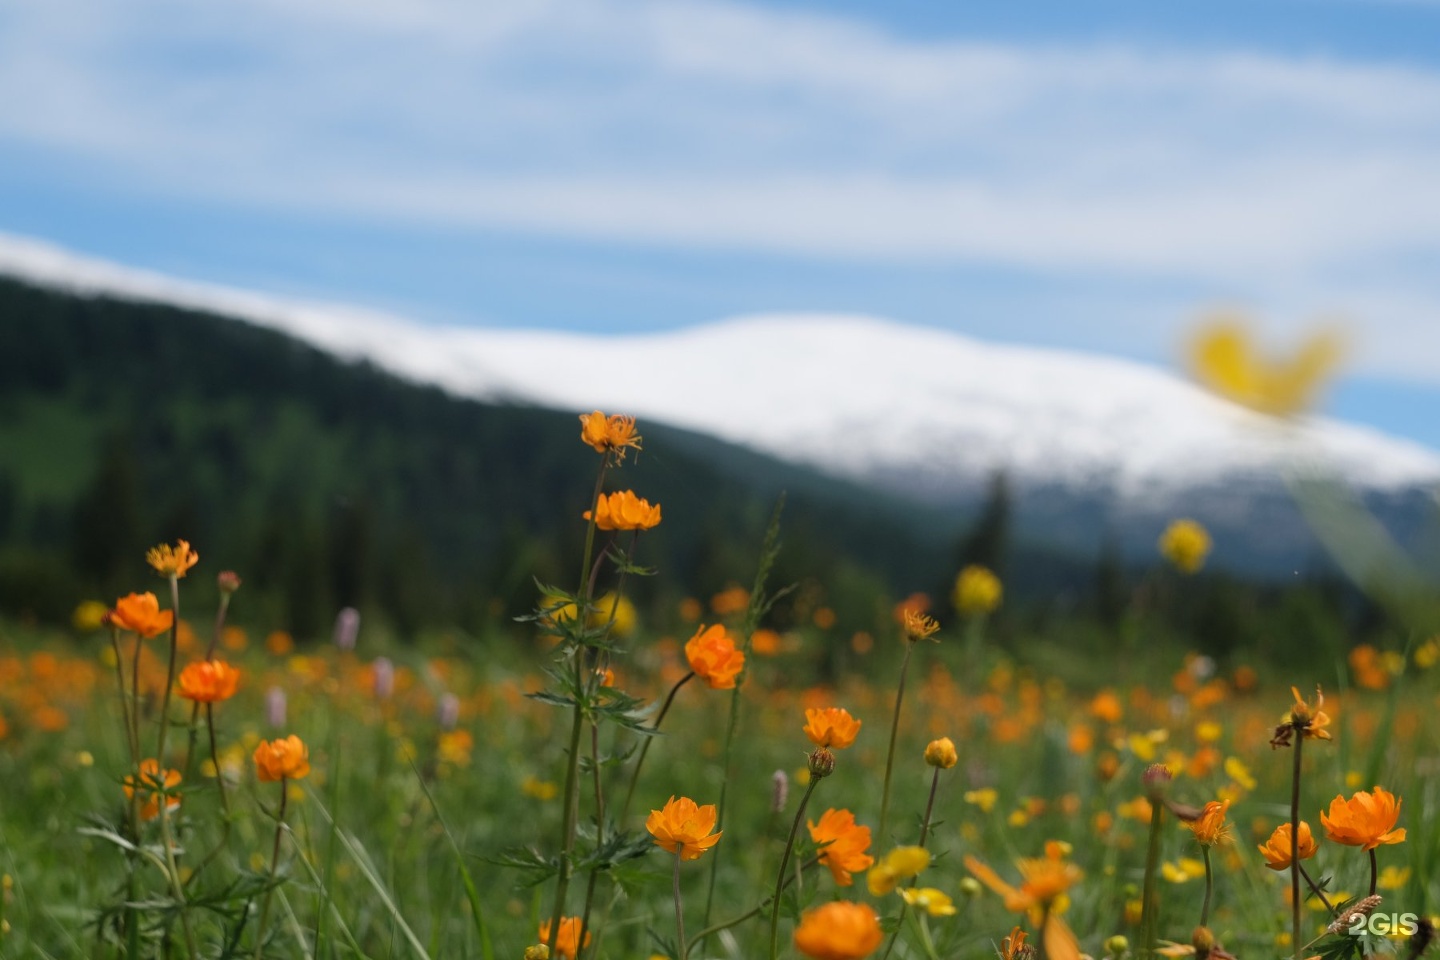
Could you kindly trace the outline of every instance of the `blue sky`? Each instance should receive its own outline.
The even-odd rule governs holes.
[[[1331,392],[1328,410],[1440,445],[1440,76],[1440,0],[1219,0],[1207,3],[930,3],[546,0],[500,5],[457,0],[257,0],[248,3],[0,1],[0,231],[187,278],[385,308],[431,322],[603,330],[662,330],[743,313],[794,310],[875,314],[994,339],[1095,350],[1170,364],[1197,317],[1218,306],[1245,309],[1278,348],[1319,324],[1340,326],[1352,345],[1347,377]]]

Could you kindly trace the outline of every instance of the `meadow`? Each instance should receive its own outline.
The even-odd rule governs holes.
[[[663,522],[661,507],[625,487],[625,466],[641,442],[633,420],[585,414],[574,469],[594,478],[592,509],[564,503],[584,537],[571,584],[535,584],[535,613],[482,637],[438,630],[415,646],[366,632],[352,610],[341,613],[331,642],[303,641],[246,617],[244,577],[212,562],[203,543],[163,544],[134,557],[134,593],[78,608],[71,632],[6,622],[0,666],[3,955],[21,957],[265,957],[958,958],[1418,956],[1429,945],[1440,886],[1440,729],[1431,718],[1440,695],[1440,641],[1413,630],[1388,651],[1367,644],[1284,663],[1240,649],[1223,662],[1160,641],[1139,610],[1103,657],[1066,625],[1009,647],[988,634],[1004,585],[980,567],[958,571],[953,598],[908,597],[896,604],[887,631],[842,633],[823,596],[771,581],[783,537],[782,513],[732,587],[648,619],[626,596],[639,578],[666,574],[645,567],[645,533]],[[1204,530],[1179,523],[1163,542],[1166,589],[1179,592],[1205,559]],[[192,609],[185,598],[201,577],[217,583],[220,609]],[[783,608],[786,630],[765,626]]]

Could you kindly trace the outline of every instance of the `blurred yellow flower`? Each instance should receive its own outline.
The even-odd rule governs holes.
[[[891,850],[867,873],[867,885],[872,895],[878,897],[883,896],[893,891],[900,881],[914,877],[928,867],[930,862],[930,854],[921,846],[902,846]]]
[[[1248,791],[1252,791],[1256,788],[1257,783],[1246,765],[1239,758],[1231,756],[1225,759],[1223,766],[1225,774],[1239,786]]]
[[[1212,546],[1211,539],[1205,528],[1194,519],[1182,518],[1174,521],[1168,526],[1159,539],[1158,546],[1161,555],[1182,573],[1193,574],[1201,569]]]
[[[1178,884],[1203,877],[1205,873],[1205,867],[1202,861],[1191,858],[1183,858],[1176,862],[1164,862],[1161,866],[1161,872],[1164,879],[1168,882]]]
[[[1205,326],[1191,342],[1188,353],[1191,370],[1201,383],[1216,393],[1260,413],[1275,416],[1287,416],[1299,413],[1311,406],[1318,392],[1337,367],[1343,352],[1339,336],[1325,332],[1313,334],[1288,358],[1267,357],[1260,353],[1245,325],[1236,319],[1221,318]]]
[[[899,891],[900,895],[909,906],[925,910],[931,917],[948,916],[954,915],[958,912],[951,898],[941,891],[935,888],[906,888]]]
[[[998,577],[989,569],[981,565],[972,564],[964,568],[957,577],[954,587],[952,599],[957,610],[963,615],[969,616],[988,614],[994,611],[1001,603],[1003,596],[1003,586]]]
[[[993,810],[998,799],[998,792],[993,788],[982,788],[977,790],[967,791],[964,795],[964,801],[980,808],[982,812],[989,813]]]
[[[166,544],[161,544],[147,551],[146,558],[148,564],[162,575],[178,578],[183,578],[188,570],[198,562],[198,555],[186,540],[178,540],[173,548]]]
[[[103,620],[109,609],[103,602],[95,600],[86,600],[79,603],[75,608],[72,614],[72,624],[75,629],[82,632],[92,632],[99,629],[103,624]]]

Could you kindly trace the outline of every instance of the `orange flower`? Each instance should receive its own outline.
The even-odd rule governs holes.
[[[600,494],[595,512],[595,521],[598,529],[610,531],[619,530],[648,530],[661,523],[661,508],[659,504],[653,506],[646,500],[635,495],[632,491],[626,490],[607,495]],[[593,513],[586,510],[582,517],[588,521]]]
[[[635,418],[616,415],[608,416],[597,410],[589,414],[578,415],[582,425],[581,440],[600,453],[615,452],[617,461],[623,460],[626,448],[641,449],[642,438],[635,434]]]
[[[696,860],[720,839],[721,833],[710,834],[717,820],[717,809],[715,805],[698,806],[691,798],[672,796],[662,810],[652,810],[646,821],[646,827],[655,839],[655,843],[667,852],[678,853],[683,860]]]
[[[146,560],[160,575],[183,578],[188,570],[198,562],[198,555],[186,540],[178,540],[173,548],[165,544],[161,544],[147,551]]]
[[[1266,866],[1273,870],[1282,870],[1291,867],[1291,822],[1285,822],[1276,827],[1264,845],[1259,845],[1258,849],[1266,859]],[[1304,821],[1299,821],[1298,856],[1301,861],[1314,856],[1318,848],[1308,823]]]
[[[558,956],[572,960],[576,955],[580,946],[579,938],[582,921],[580,917],[561,917],[555,943],[555,951]],[[539,923],[538,938],[541,943],[549,943],[552,922],[548,919]],[[583,947],[588,947],[591,941],[591,931],[585,930]]]
[[[1199,817],[1192,821],[1182,821],[1192,832],[1202,846],[1213,847],[1230,839],[1229,826],[1226,822],[1226,813],[1231,801],[1227,799],[1223,801],[1211,801],[1206,803]]]
[[[905,637],[912,642],[932,637],[941,628],[935,619],[926,615],[922,612],[907,608],[902,611],[902,626]]]
[[[1376,785],[1372,792],[1358,791],[1347,801],[1339,795],[1330,803],[1328,814],[1322,810],[1320,817],[1327,838],[1346,845],[1359,846],[1368,851],[1382,844],[1395,844],[1405,841],[1406,828],[1395,829],[1402,801],[1383,788]]]
[[[871,833],[869,827],[857,825],[852,812],[842,809],[829,809],[821,817],[818,823],[806,822],[813,841],[821,846],[819,858],[831,871],[836,883],[846,887],[853,883],[852,872],[868,869],[874,862],[874,858],[866,853],[871,843]]]
[[[871,954],[880,944],[883,938],[878,918],[872,909],[866,905],[845,901],[833,901],[804,913],[794,935],[795,946],[802,953],[814,960],[859,960]]]
[[[160,611],[158,598],[153,593],[147,592],[143,594],[133,593],[117,600],[114,608],[109,613],[110,622],[122,629],[134,632],[142,637],[151,638],[171,628],[175,614],[170,610]]]
[[[179,677],[179,692],[182,697],[196,702],[213,703],[226,700],[233,696],[237,689],[240,675],[238,670],[219,660],[192,662],[182,670]]]
[[[142,819],[149,820],[159,815],[162,792],[165,797],[167,810],[172,812],[180,807],[180,797],[172,792],[182,779],[180,772],[172,769],[165,770],[162,777],[158,761],[152,757],[141,761],[138,780],[132,775],[127,775],[123,782],[123,789],[127,798],[133,798],[138,790],[145,799],[139,811]]]
[[[291,734],[287,738],[260,742],[254,753],[254,761],[258,778],[262,783],[304,778],[309,772],[308,749],[298,736]]]
[[[695,634],[686,644],[685,653],[691,669],[713,689],[733,689],[736,685],[736,678],[744,667],[745,657],[743,651],[737,650],[734,641],[722,625],[717,624],[707,628],[702,624]]]
[[[1329,716],[1320,709],[1324,701],[1323,693],[1317,684],[1317,699],[1313,708],[1301,697],[1296,686],[1291,689],[1296,703],[1282,718],[1271,741],[1271,747],[1290,746],[1292,735],[1298,731],[1306,739],[1316,739],[1331,740],[1331,735],[1325,728],[1330,722]]]
[[[840,749],[849,747],[854,741],[863,722],[853,718],[845,708],[831,708],[821,709],[811,708],[806,710],[807,723],[803,730],[818,747]]]
[[[1045,844],[1045,856],[1041,858],[1023,858],[1017,861],[1023,880],[1019,889],[1009,886],[986,864],[969,855],[963,859],[967,869],[993,891],[1001,895],[1008,910],[1022,912],[1049,907],[1076,882],[1083,876],[1083,872],[1075,865],[1065,860],[1068,845],[1052,840]]]
[[[999,953],[1001,960],[1016,960],[1033,955],[1034,951],[1033,947],[1027,949],[1026,945],[1027,933],[1018,926],[1014,926],[1009,936],[1003,940]]]

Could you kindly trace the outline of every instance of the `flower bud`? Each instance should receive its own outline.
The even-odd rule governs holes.
[[[1115,958],[1119,958],[1129,951],[1129,943],[1128,938],[1123,935],[1117,934],[1107,939],[1104,944],[1104,948],[1108,956]]]
[[[548,946],[544,944],[538,944],[527,947],[523,955],[523,960],[549,960],[550,954]]]
[[[220,572],[217,576],[217,585],[220,592],[224,597],[228,597],[237,591],[241,585],[242,581],[238,574],[230,570],[226,570]]]
[[[440,696],[437,708],[437,722],[441,729],[445,731],[453,730],[458,724],[460,709],[459,698],[453,693],[447,691]]]
[[[1155,763],[1147,767],[1141,778],[1148,799],[1153,802],[1161,800],[1167,792],[1173,776],[1167,767],[1161,763]]]
[[[928,743],[924,753],[925,762],[929,765],[941,769],[951,769],[958,761],[958,753],[952,740],[946,736]]]
[[[808,756],[808,770],[813,778],[823,778],[833,773],[835,766],[835,757],[826,747],[818,747]]]
[[[983,889],[979,881],[973,877],[967,876],[959,881],[959,889],[962,894],[968,898],[972,898],[981,894]]]
[[[772,776],[772,798],[771,811],[777,813],[782,812],[788,799],[789,785],[789,779],[784,769],[777,769]]]
[[[1192,944],[1194,948],[1196,960],[1206,960],[1216,945],[1215,936],[1206,926],[1197,926],[1192,933]]]
[[[344,607],[337,615],[333,632],[333,641],[336,647],[343,651],[351,651],[355,649],[360,623],[360,614],[354,607]]]

